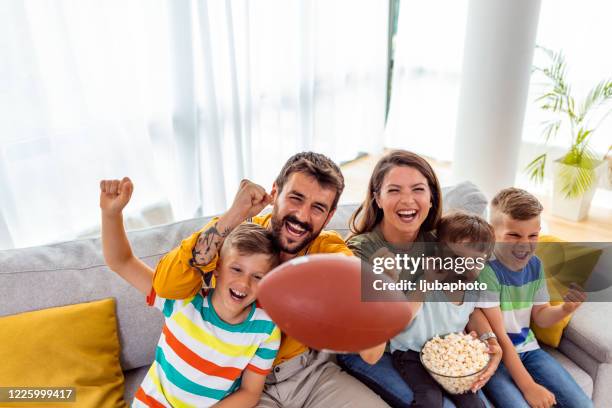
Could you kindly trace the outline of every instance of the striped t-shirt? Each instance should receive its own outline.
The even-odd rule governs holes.
[[[268,374],[271,368],[279,347],[281,335],[280,331],[265,312],[253,302],[250,313],[243,323],[235,324],[228,324],[219,317],[210,301],[213,289],[207,294],[199,293],[192,298],[183,300],[173,300],[157,297],[153,291],[148,300],[149,304],[163,311],[165,320],[161,336],[156,349],[155,359],[133,400],[132,407],[205,407],[213,405],[239,388],[243,370],[249,370],[264,375]]]
[[[485,308],[494,307],[500,307],[502,314],[506,331],[515,348],[518,353],[534,350],[540,348],[533,332],[530,328],[531,314],[533,305],[540,305],[549,303],[549,296],[542,264],[538,256],[533,256],[521,271],[513,271],[504,266],[498,259],[491,260],[480,273],[479,281],[487,284],[487,290],[482,292],[477,307]]]

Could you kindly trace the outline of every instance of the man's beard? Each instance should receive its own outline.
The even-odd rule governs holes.
[[[271,220],[271,224],[274,242],[281,251],[290,254],[294,255],[298,253],[311,243],[319,234],[323,228],[314,233],[311,224],[301,222],[295,217],[291,215],[287,215],[283,219],[279,220],[277,214],[273,211]],[[283,243],[282,240],[283,229],[287,221],[297,224],[305,230],[306,232],[300,243],[296,246],[292,248]]]

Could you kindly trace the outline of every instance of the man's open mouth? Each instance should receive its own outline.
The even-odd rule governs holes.
[[[290,236],[296,238],[300,238],[307,234],[309,230],[299,223],[294,222],[292,221],[286,220],[284,223],[285,230],[289,233]]]

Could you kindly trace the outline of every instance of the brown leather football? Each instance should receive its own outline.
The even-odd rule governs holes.
[[[377,295],[376,300],[384,299],[388,301],[362,301],[362,264],[359,258],[335,254],[319,254],[299,257],[284,263],[268,273],[259,284],[258,301],[283,332],[313,349],[352,352],[357,352],[380,344],[393,337],[405,328],[411,317],[404,295],[400,292],[387,292]]]

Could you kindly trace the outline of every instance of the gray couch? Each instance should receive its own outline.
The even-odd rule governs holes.
[[[0,316],[111,297],[116,298],[121,347],[121,363],[125,376],[125,398],[129,403],[153,360],[155,347],[160,334],[162,321],[161,314],[147,306],[142,296],[104,265],[99,239],[87,239],[31,248],[0,251]],[[608,323],[612,310],[612,303],[595,303],[584,305],[575,315],[565,333],[559,349],[551,352],[569,371],[588,394],[592,395],[597,407],[612,407],[612,324]],[[162,255],[177,245],[182,239],[203,226],[209,218],[199,218],[129,233],[129,238],[136,255],[153,267]],[[348,219],[355,206],[341,206],[328,227],[346,235]]]

